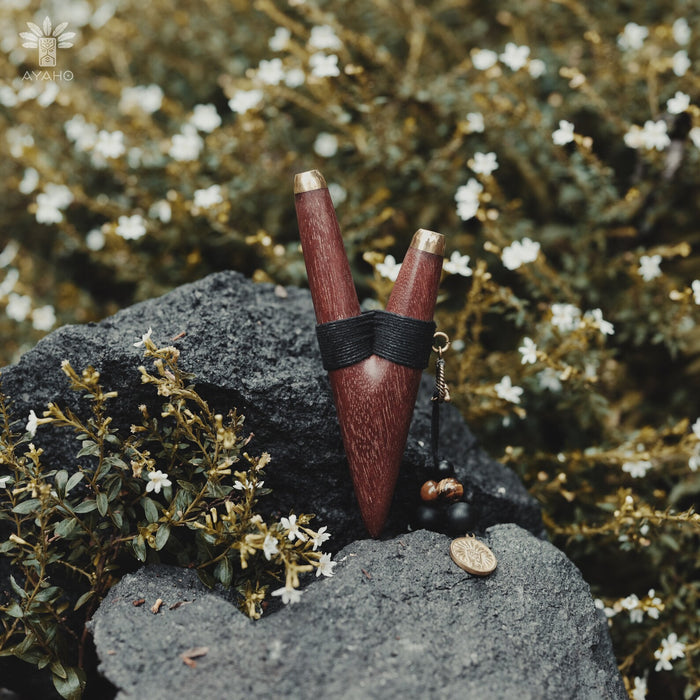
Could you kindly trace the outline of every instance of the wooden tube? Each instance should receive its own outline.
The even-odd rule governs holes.
[[[410,424],[422,371],[399,365],[373,354],[362,362],[328,372],[345,450],[359,507],[368,532],[375,538],[379,535],[388,515]],[[358,315],[360,310],[334,209],[322,176],[317,170],[295,176],[295,201],[302,245],[317,322],[322,323]],[[443,262],[444,236],[420,229],[415,235],[403,263],[387,306],[388,311],[426,321],[432,320]]]

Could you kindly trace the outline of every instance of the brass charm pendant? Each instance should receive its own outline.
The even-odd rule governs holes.
[[[495,556],[491,550],[481,541],[470,535],[471,536],[461,537],[452,541],[450,547],[450,555],[454,562],[461,568],[469,573],[478,576],[484,576],[488,575],[494,571],[497,565],[497,561]]]

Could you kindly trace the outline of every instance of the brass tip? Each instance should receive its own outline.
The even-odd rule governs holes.
[[[306,171],[301,173],[297,173],[294,178],[294,193],[297,194],[319,189],[327,188],[327,184],[323,176],[319,171],[314,169],[315,170]]]
[[[439,233],[424,229],[419,229],[414,235],[410,247],[436,255],[443,256],[445,249],[445,236]]]

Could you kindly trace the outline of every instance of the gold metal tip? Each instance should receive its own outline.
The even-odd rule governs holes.
[[[443,256],[445,249],[445,236],[439,233],[424,229],[419,229],[414,235],[410,247],[433,254]]]
[[[297,173],[294,178],[294,193],[296,194],[324,188],[327,188],[327,183],[323,176],[319,171],[314,169],[315,170],[306,171],[301,173]]]

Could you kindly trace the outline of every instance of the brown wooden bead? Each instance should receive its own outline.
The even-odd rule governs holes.
[[[456,478],[447,478],[441,480],[437,485],[438,493],[440,497],[449,502],[455,502],[460,500],[464,494],[464,490],[462,485]]]
[[[421,499],[426,502],[433,501],[437,499],[439,495],[438,490],[438,485],[434,480],[429,480],[424,483],[421,488],[420,493]]]

